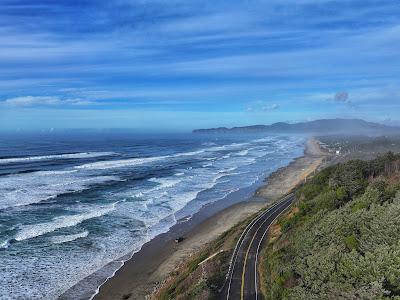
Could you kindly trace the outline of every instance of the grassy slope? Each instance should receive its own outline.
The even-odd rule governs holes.
[[[252,216],[232,228],[223,234],[216,240],[208,244],[204,245],[203,249],[194,254],[191,259],[184,263],[176,270],[170,276],[152,296],[151,299],[158,299],[162,300],[173,299],[179,300],[208,299],[217,299],[218,291],[222,286],[225,280],[225,276],[228,270],[233,249],[241,233],[254,216]],[[200,266],[199,263],[216,253],[219,253]]]
[[[353,161],[330,167],[322,171],[298,190],[298,202],[291,212],[280,218],[272,233],[269,243],[263,254],[263,293],[267,299],[400,299],[400,192],[400,155],[389,154],[369,162]]]

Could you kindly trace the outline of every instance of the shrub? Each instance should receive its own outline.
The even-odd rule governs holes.
[[[307,184],[305,184],[302,188],[301,187],[297,193],[297,197],[300,198],[301,198],[302,195],[304,197],[306,201],[312,199],[320,193],[322,189],[322,186],[317,184],[311,183]]]
[[[365,176],[366,172],[366,167],[364,162],[357,160],[355,161],[351,161],[347,163],[338,165],[329,179],[329,185],[334,189],[342,188],[351,196],[355,195],[364,190],[367,185],[367,180]]]
[[[400,217],[400,177],[392,172],[397,168],[396,162],[400,159],[399,155],[389,154],[370,162],[353,161],[335,166],[321,172],[298,190],[298,195],[302,195],[299,201],[299,213],[290,218],[285,217],[279,220],[283,234],[276,238],[265,251],[266,278],[265,299],[400,299]]]
[[[345,244],[349,251],[350,250],[357,250],[359,245],[359,243],[355,235],[353,233],[352,235],[346,236],[344,240]]]
[[[341,203],[347,202],[346,201],[348,197],[348,195],[346,191],[343,187],[339,187],[336,191],[336,197],[339,201]]]
[[[293,216],[289,217],[281,218],[279,222],[279,223],[281,227],[282,232],[287,232],[287,231],[298,223],[300,219],[300,215],[298,214],[294,214]]]

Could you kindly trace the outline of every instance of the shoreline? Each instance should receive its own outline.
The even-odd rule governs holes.
[[[274,201],[288,193],[323,163],[323,159],[327,156],[320,148],[317,140],[311,138],[306,141],[303,156],[296,158],[288,165],[277,170],[264,179],[262,185],[253,191],[253,196],[249,198],[237,195],[235,200],[218,201],[205,206],[188,221],[180,221],[167,232],[159,235],[142,246],[140,250],[129,257],[124,261],[120,261],[121,266],[112,276],[107,278],[103,283],[99,282],[98,294],[91,295],[90,299],[100,300],[107,299],[145,299],[159,285],[184,261],[207,244],[240,222]],[[176,244],[173,240],[180,235],[185,237],[183,242]],[[64,293],[59,299],[67,298]]]

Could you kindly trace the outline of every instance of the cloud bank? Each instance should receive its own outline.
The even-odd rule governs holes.
[[[278,119],[287,120],[293,112],[301,120],[312,114],[322,116],[341,116],[346,112],[352,117],[368,116],[376,119],[383,115],[393,119],[400,109],[400,53],[397,46],[400,42],[400,7],[397,1],[362,0],[346,1],[277,0],[223,1],[176,0],[168,1],[153,0],[67,1],[41,1],[18,0],[0,2],[0,114],[6,110],[31,109],[45,106],[53,109],[55,114],[61,116],[71,110],[85,108],[112,111],[121,110],[140,111],[144,114],[148,111],[170,111],[205,112],[244,112],[247,108],[254,111],[269,112]],[[260,105],[246,99],[271,99]],[[141,126],[133,119],[126,122],[126,126]],[[349,105],[357,107],[357,111],[347,112]],[[7,127],[7,120],[0,125]]]

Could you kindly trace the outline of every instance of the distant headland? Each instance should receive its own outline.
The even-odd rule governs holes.
[[[339,118],[335,119],[322,119],[306,122],[292,123],[280,122],[269,125],[256,125],[230,128],[224,127],[205,129],[199,129],[193,130],[193,133],[208,134],[231,133],[266,133],[277,134],[282,133],[305,134],[345,134],[354,135],[358,134],[377,135],[386,134],[384,135],[396,134],[400,134],[400,127],[396,127],[367,121],[359,119],[342,119]]]

